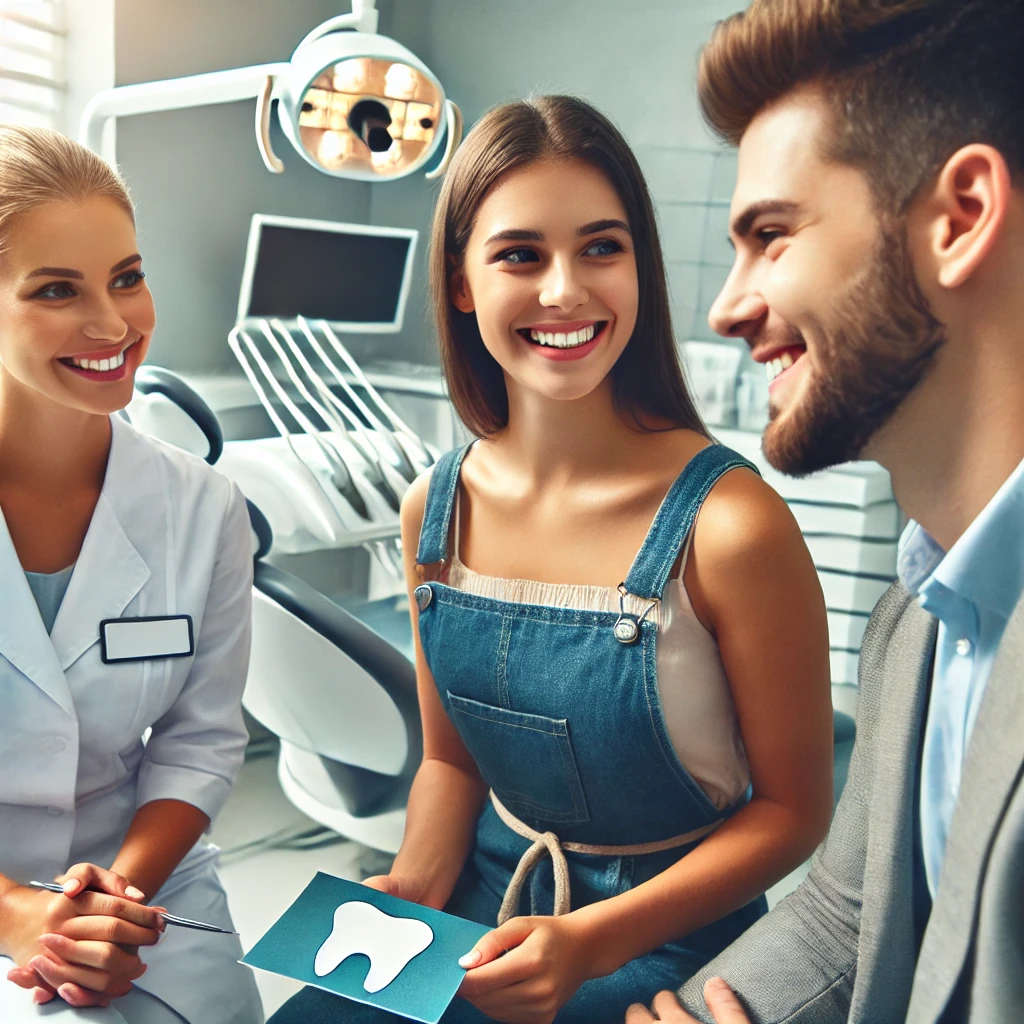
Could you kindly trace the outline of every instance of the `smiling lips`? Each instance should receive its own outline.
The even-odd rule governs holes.
[[[565,324],[543,324],[532,327],[518,329],[517,333],[538,350],[539,354],[554,360],[581,358],[592,350],[603,335],[608,321],[579,321]]]
[[[126,353],[137,343],[133,342],[113,355],[101,358],[93,358],[99,353],[90,353],[57,359],[60,363],[90,379],[97,380],[119,380],[124,374]]]
[[[776,350],[767,358],[757,355],[753,356],[757,362],[763,363],[769,384],[771,384],[779,377],[789,369],[805,354],[806,350],[804,346],[793,345],[781,350]]]

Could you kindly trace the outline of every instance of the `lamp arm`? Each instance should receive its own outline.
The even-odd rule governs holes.
[[[437,167],[425,175],[426,179],[432,180],[442,177],[445,173],[457,148],[462,140],[464,123],[461,109],[453,101],[446,101],[448,125],[446,147],[441,161]]]
[[[257,145],[265,166],[271,173],[279,174],[284,172],[284,164],[276,155],[273,150],[270,135],[270,113],[274,84],[273,76],[268,75],[257,98],[255,117],[255,122]]]
[[[79,132],[79,141],[94,152],[101,152],[104,126],[109,118],[224,103],[257,97],[263,89],[268,77],[275,78],[290,69],[287,61],[194,75],[175,79],[141,83],[103,90],[92,97],[83,111]]]
[[[364,34],[376,34],[378,29],[379,13],[376,9],[376,0],[352,0],[352,13],[339,15],[320,24],[304,37],[296,49],[297,51],[307,44],[331,32],[348,29]]]

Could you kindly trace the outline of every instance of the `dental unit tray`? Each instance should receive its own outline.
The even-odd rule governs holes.
[[[401,329],[417,235],[416,231],[257,215],[252,220],[239,302],[239,319],[227,342],[279,436],[226,443],[220,466],[265,513],[273,530],[276,551],[288,554],[361,545],[368,547],[392,576],[403,576],[398,540],[400,500],[410,483],[434,462],[437,453],[408,426],[372,385],[339,337],[346,332],[394,333]]]

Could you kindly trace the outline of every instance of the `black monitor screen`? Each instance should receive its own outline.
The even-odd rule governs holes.
[[[396,320],[410,242],[409,237],[362,234],[281,226],[263,223],[246,316],[290,319],[298,315],[337,322],[370,323],[392,323]]]

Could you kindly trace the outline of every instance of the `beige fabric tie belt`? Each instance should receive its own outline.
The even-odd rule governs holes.
[[[515,915],[526,880],[535,867],[547,856],[552,858],[554,878],[554,917],[566,914],[570,909],[570,877],[565,852],[606,856],[636,856],[660,852],[690,844],[714,831],[725,819],[723,818],[684,834],[660,841],[632,845],[606,846],[575,843],[562,843],[553,832],[540,833],[526,825],[503,805],[492,790],[490,798],[499,818],[513,831],[533,844],[523,855],[509,883],[499,911],[498,922],[499,926]]]

